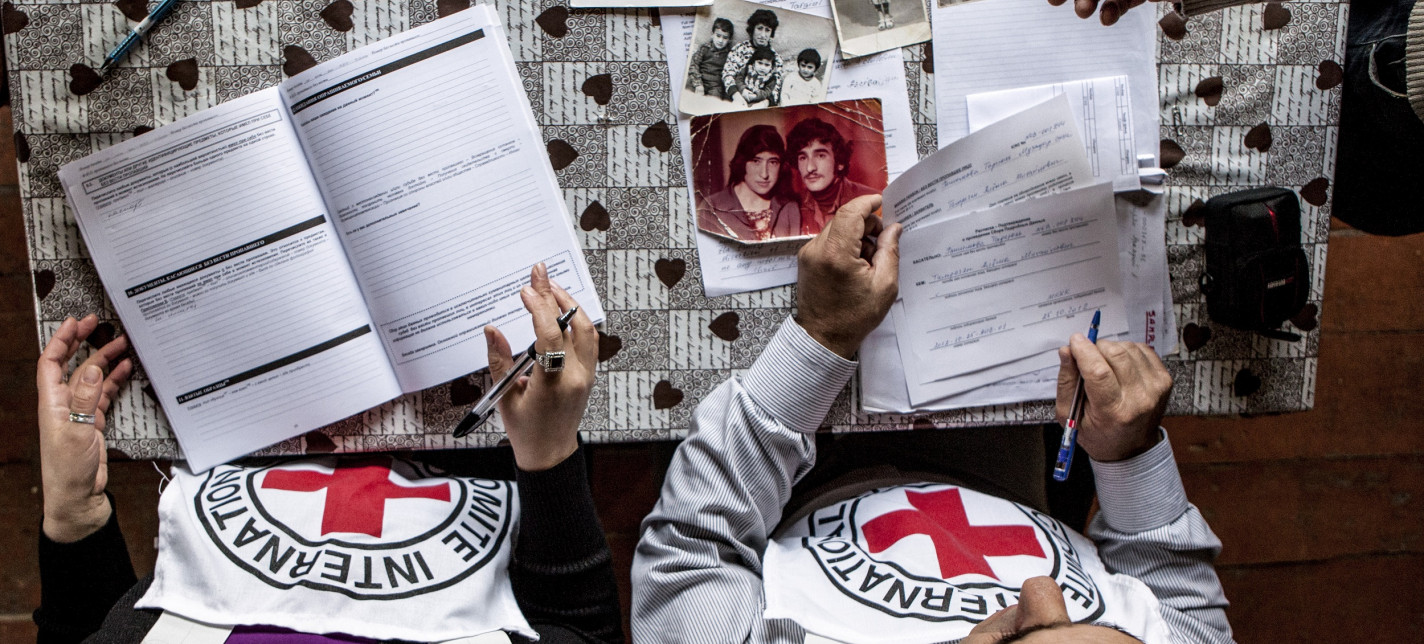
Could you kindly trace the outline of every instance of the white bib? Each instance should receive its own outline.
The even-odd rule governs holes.
[[[1070,618],[1078,622],[1109,622],[1152,644],[1169,642],[1168,630],[1159,613],[1157,600],[1142,582],[1127,576],[1107,573],[1092,542],[1048,516],[1024,506],[953,485],[921,484],[883,488],[819,509],[788,529],[768,545],[764,567],[766,619],[790,618],[811,633],[844,642],[935,643],[962,639],[980,622],[1002,608],[1016,604],[1022,583],[1028,578],[1049,575],[1062,587]]]
[[[200,476],[175,463],[173,479],[160,499],[160,544],[153,584],[136,607],[160,609],[211,624],[280,626],[308,633],[341,633],[383,639],[441,641],[502,630],[535,636],[515,602],[507,570],[519,512],[513,482],[442,476],[423,465],[381,456],[338,462],[334,457],[317,458],[268,466],[221,465]]]

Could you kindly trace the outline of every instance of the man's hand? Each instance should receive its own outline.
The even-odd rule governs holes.
[[[1061,365],[1057,385],[1056,415],[1060,424],[1066,423],[1080,372],[1083,378],[1087,401],[1077,441],[1093,459],[1102,462],[1123,460],[1144,453],[1159,441],[1160,435],[1157,429],[1161,424],[1173,382],[1172,377],[1157,354],[1145,343],[1102,341],[1095,345],[1080,333],[1070,337],[1070,345],[1059,349]]]
[[[598,348],[598,334],[590,319],[581,308],[571,321],[567,332],[560,331],[557,318],[578,303],[564,290],[550,281],[544,264],[539,263],[531,270],[531,284],[520,291],[524,306],[531,314],[536,336],[535,346],[537,352],[562,351],[566,352],[563,371],[551,373],[536,365],[531,375],[519,378],[499,402],[499,409],[518,467],[527,472],[547,470],[562,462],[577,450],[577,433],[593,385]],[[492,379],[497,383],[514,364],[510,346],[504,335],[493,326],[485,326],[485,331]]]
[[[818,342],[847,360],[852,357],[864,339],[884,318],[898,294],[898,242],[902,227],[897,223],[883,229],[880,218],[872,213],[882,205],[880,195],[866,195],[845,204],[818,235],[799,251],[798,306],[797,322]],[[879,235],[875,242],[868,240]]]
[[[132,360],[124,359],[105,377],[103,371],[127,349],[126,337],[117,338],[92,353],[66,382],[67,365],[83,341],[98,325],[98,318],[92,314],[82,320],[66,319],[44,349],[37,364],[37,379],[44,514],[43,527],[45,535],[54,541],[64,543],[77,541],[97,531],[108,522],[112,509],[104,493],[107,482],[107,455],[104,442],[105,414],[120,386],[132,372]],[[93,424],[70,421],[70,412],[94,416]]]
[[[1142,4],[1147,0],[1103,0],[1099,11],[1099,0],[1074,0],[1074,10],[1078,17],[1085,19],[1091,17],[1094,11],[1098,11],[1101,23],[1105,26],[1113,25],[1130,9]],[[1058,6],[1064,4],[1067,0],[1047,0],[1051,6]]]

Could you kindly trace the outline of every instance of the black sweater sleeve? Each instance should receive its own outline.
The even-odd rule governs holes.
[[[598,519],[585,472],[584,448],[580,447],[573,455],[551,469],[540,472],[516,472],[520,504],[520,527],[510,567],[510,574],[515,597],[525,617],[541,636],[540,644],[558,644],[566,642],[622,642],[623,636],[619,599],[612,565],[611,552]]]
[[[51,540],[40,530],[39,561],[41,588],[41,605],[32,615],[38,627],[37,643],[44,644],[79,642],[99,629],[110,609],[137,581],[125,542],[119,527],[116,507],[106,524],[98,531],[74,543],[58,543]],[[113,497],[109,495],[109,503],[114,507]]]

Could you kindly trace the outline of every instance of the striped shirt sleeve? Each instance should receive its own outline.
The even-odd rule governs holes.
[[[1225,612],[1228,603],[1212,563],[1221,550],[1221,544],[1200,513],[1187,499],[1165,430],[1161,441],[1149,451],[1131,459],[1108,463],[1092,461],[1100,510],[1088,528],[1087,535],[1097,545],[1101,559],[1110,572],[1125,574],[1141,580],[1161,602],[1163,616],[1176,641],[1218,644],[1234,641]]]
[[[815,463],[813,433],[857,365],[820,346],[795,321],[786,321],[745,376],[725,381],[706,397],[694,411],[690,436],[677,448],[655,508],[643,522],[632,571],[632,626],[635,642],[800,642],[805,633],[787,620],[763,620],[762,555],[794,485]]]

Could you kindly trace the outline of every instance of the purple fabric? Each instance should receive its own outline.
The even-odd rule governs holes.
[[[319,635],[303,633],[284,628],[272,626],[236,626],[226,640],[226,644],[331,644],[335,643],[358,644],[375,644],[379,640],[342,634]]]

